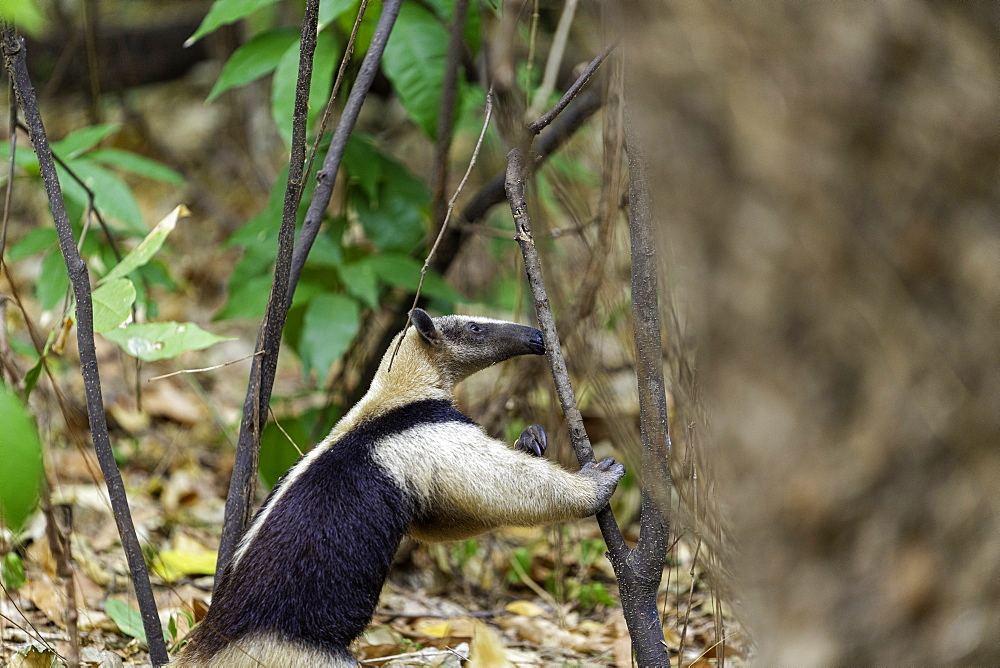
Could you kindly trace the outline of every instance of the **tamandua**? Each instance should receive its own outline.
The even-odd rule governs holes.
[[[475,372],[518,355],[545,353],[541,332],[533,328],[497,320],[453,315],[433,318],[418,308],[412,314],[413,327],[398,335],[386,353],[366,395],[337,424],[326,439],[302,457],[279,482],[258,511],[215,590],[210,609],[175,666],[357,666],[347,647],[369,624],[394,555],[405,533],[421,541],[448,541],[466,538],[503,526],[526,526],[565,521],[592,515],[606,505],[625,469],[610,459],[586,465],[574,474],[541,457],[545,447],[544,431],[536,425],[525,430],[514,449],[493,438],[454,406],[454,385]]]

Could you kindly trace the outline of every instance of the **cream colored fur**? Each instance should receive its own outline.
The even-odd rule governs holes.
[[[295,643],[284,642],[270,636],[257,636],[244,639],[237,643],[231,644],[208,661],[201,661],[184,654],[170,663],[177,668],[312,668],[318,667],[341,668],[357,668],[359,664],[353,659],[340,659]]]
[[[377,460],[403,487],[416,493],[429,513],[419,518],[411,528],[411,535],[421,541],[446,541],[466,538],[503,526],[528,526],[572,520],[590,515],[598,510],[598,491],[593,480],[567,471],[548,460],[514,450],[502,442],[491,438],[476,424],[446,423],[419,426],[381,441],[375,455]]]

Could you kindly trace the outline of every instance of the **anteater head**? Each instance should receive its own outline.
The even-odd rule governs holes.
[[[422,343],[438,368],[449,375],[454,384],[476,372],[516,356],[531,354],[540,355],[545,353],[545,346],[541,332],[536,329],[514,323],[487,318],[452,315],[433,318],[417,307],[412,314],[412,321]]]

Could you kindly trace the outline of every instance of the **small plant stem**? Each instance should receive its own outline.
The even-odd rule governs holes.
[[[38,159],[40,171],[59,238],[59,242],[76,301],[77,338],[90,427],[96,453],[107,485],[115,519],[133,581],[137,600],[148,642],[151,662],[156,666],[165,665],[168,659],[162,631],[145,563],[129,509],[123,481],[114,458],[105,417],[93,328],[93,311],[89,276],[86,265],[77,250],[71,224],[68,218],[52,155],[26,65],[24,44],[11,27],[3,27],[1,43],[6,67],[13,84]]]

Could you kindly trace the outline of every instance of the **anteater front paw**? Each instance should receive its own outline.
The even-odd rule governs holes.
[[[595,513],[604,507],[610,499],[619,481],[625,475],[625,468],[623,464],[617,463],[611,458],[606,458],[598,462],[587,462],[581,469],[579,473],[595,482],[597,489],[597,500],[591,512]]]
[[[542,457],[547,447],[547,438],[544,429],[539,425],[531,425],[524,430],[515,444],[515,449],[526,453],[530,455]]]

